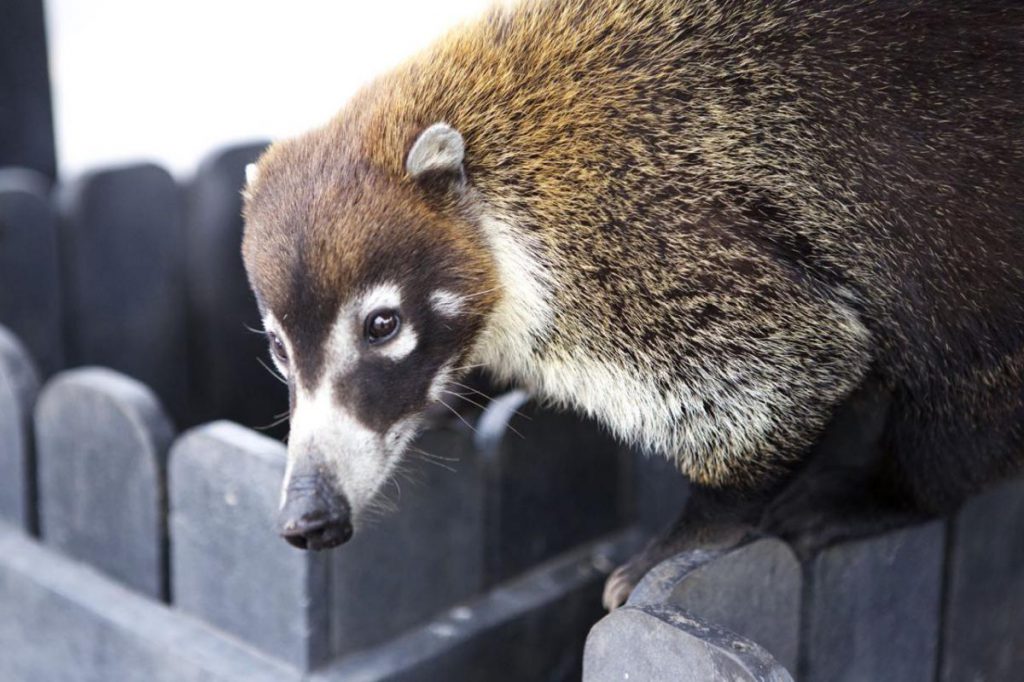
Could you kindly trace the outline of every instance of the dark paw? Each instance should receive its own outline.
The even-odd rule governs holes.
[[[717,524],[715,525],[688,526],[681,530],[677,528],[669,534],[650,543],[647,547],[624,564],[618,567],[606,580],[602,599],[604,607],[610,611],[624,604],[636,586],[650,570],[663,561],[681,552],[697,549],[722,550],[737,546],[750,538],[755,531],[748,526],[737,524]]]
[[[825,548],[838,543],[874,535],[921,521],[924,517],[919,513],[882,507],[865,502],[860,505],[823,504],[817,508],[803,509],[778,510],[762,524],[761,528],[766,533],[783,539],[790,545],[801,561],[808,560]]]

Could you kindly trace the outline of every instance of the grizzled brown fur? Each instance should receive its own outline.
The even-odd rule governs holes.
[[[632,430],[611,424],[620,435],[662,451],[698,482],[719,486],[756,483],[782,462],[798,459],[816,439],[837,405],[873,370],[894,396],[886,434],[892,476],[921,507],[940,508],[1021,465],[1024,404],[1024,9],[1017,2],[887,1],[768,3],[751,0],[528,0],[453,31],[438,44],[362,90],[329,125],[270,149],[247,199],[246,263],[264,305],[309,317],[293,329],[304,362],[316,365],[325,326],[342,298],[380,271],[466,294],[474,313],[457,340],[469,358],[502,294],[496,258],[483,235],[486,217],[498,218],[524,240],[551,277],[552,323],[531,340],[537,367],[568,366],[582,357],[648,380],[647,395],[621,397],[650,406]],[[418,134],[435,122],[445,122],[465,137],[465,182],[454,187],[407,177],[404,160]],[[534,388],[538,394],[602,415],[552,371],[499,365],[493,371]]]

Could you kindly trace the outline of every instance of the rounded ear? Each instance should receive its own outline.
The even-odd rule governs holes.
[[[245,180],[247,185],[252,186],[257,182],[259,174],[259,169],[256,163],[250,163],[245,166]]]
[[[258,181],[259,169],[255,163],[250,163],[245,166],[245,181],[242,190],[242,196],[247,201],[251,200],[254,185]]]
[[[419,178],[428,175],[451,175],[461,179],[463,172],[463,163],[465,148],[463,137],[457,130],[445,123],[437,123],[428,127],[421,133],[412,146],[406,160],[406,171],[412,178]]]

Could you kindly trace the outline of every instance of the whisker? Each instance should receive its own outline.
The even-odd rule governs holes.
[[[411,453],[418,456],[423,461],[445,469],[453,473],[456,473],[456,469],[438,460],[443,459],[435,455],[431,455],[423,451],[418,451],[415,449],[410,449]],[[448,461],[459,461],[456,459],[452,459]]]
[[[451,371],[466,371],[481,368],[485,366],[485,364],[481,363],[480,364],[470,365],[466,365],[459,367],[453,367]]]
[[[462,383],[455,381],[449,380],[449,383],[464,389],[471,391],[476,394],[490,401],[494,401],[494,397],[486,394],[484,392]],[[528,421],[532,421],[532,417],[529,416],[518,410],[513,413]]]
[[[422,458],[422,461],[426,462],[433,465],[437,466],[453,473],[457,473],[456,469],[443,463],[432,460],[428,458]],[[418,452],[413,454],[419,454]]]
[[[442,398],[437,401],[444,406],[450,411],[461,421],[475,433],[476,433],[476,428],[468,421],[456,410],[451,406],[446,403]]]
[[[482,409],[486,409],[485,406],[461,394],[452,391],[444,390],[445,393],[459,398]],[[525,437],[509,423],[510,424],[506,424],[507,428],[521,438],[525,439]],[[521,414],[517,410],[513,414]]]
[[[285,415],[278,418],[266,425],[262,426],[258,426],[254,427],[256,430],[265,431],[276,427],[288,421],[288,417],[286,413]]]
[[[481,409],[486,409],[486,406],[470,398],[463,394],[453,391],[445,389],[441,389],[443,393],[454,396],[464,401]]]
[[[525,436],[519,431],[509,423],[506,423],[505,426],[506,428],[521,439],[525,441]]]
[[[465,384],[453,380],[449,380],[449,383],[464,389],[471,391],[476,394],[488,400],[493,400],[493,396],[491,396],[482,391]]]
[[[493,287],[493,288],[472,294],[466,295],[462,297],[467,300],[482,296],[498,291],[501,287]]]
[[[458,462],[461,460],[457,457],[447,457],[428,452],[416,446],[409,446],[410,451],[423,455],[436,460],[454,462]]]
[[[363,511],[365,518],[377,521],[381,520],[385,515],[397,512],[398,508],[395,502],[389,498],[383,489],[379,494],[375,495],[366,506]]]
[[[263,361],[263,359],[257,356],[257,360],[268,372],[282,383],[287,386],[288,384],[287,380]]]
[[[413,469],[407,465],[404,465],[396,468],[395,475],[399,476],[412,486],[415,487],[424,483],[424,478],[421,472]]]
[[[486,409],[486,406],[461,394],[447,390],[442,391],[458,398],[482,409]],[[521,438],[526,439],[523,435],[509,423],[510,424],[506,424],[507,428]],[[529,417],[527,417],[518,411],[514,411],[512,414],[521,416],[529,420]]]

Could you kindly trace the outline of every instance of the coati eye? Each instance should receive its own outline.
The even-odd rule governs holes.
[[[282,364],[286,365],[288,362],[288,357],[287,350],[283,342],[278,335],[273,332],[268,332],[268,336],[272,353],[277,360]]]
[[[400,326],[400,317],[397,311],[390,309],[383,309],[372,312],[368,315],[365,322],[365,332],[367,340],[373,344],[380,343],[393,337],[397,332]]]

